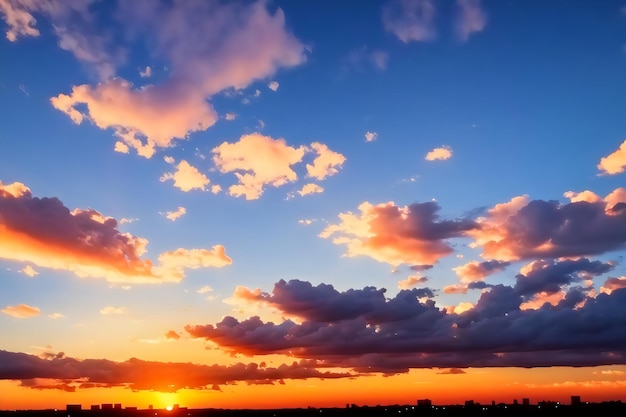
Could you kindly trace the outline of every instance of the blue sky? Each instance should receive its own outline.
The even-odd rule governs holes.
[[[626,279],[622,253],[626,242],[625,191],[626,3],[619,1],[394,0],[332,3],[319,1],[215,2],[0,0],[2,23],[0,82],[0,266],[3,283],[0,299],[3,354],[42,358],[41,369],[56,361],[44,354],[63,351],[68,358],[123,360],[130,358],[231,366],[229,360],[259,362],[270,353],[276,364],[289,363],[293,347],[268,347],[212,330],[228,316],[242,325],[249,317],[260,316],[256,336],[263,335],[271,321],[282,328],[319,323],[319,310],[329,309],[332,325],[349,327],[341,306],[351,297],[369,299],[368,287],[386,288],[384,310],[409,290],[423,307],[443,314],[442,323],[491,320],[490,296],[503,306],[513,296],[513,309],[526,326],[533,314],[593,314],[624,298]],[[347,347],[338,363],[332,340],[321,354],[303,341],[297,359],[321,361],[310,372],[333,367],[356,376],[366,364],[373,374],[417,372],[427,368],[535,367],[546,347],[539,342],[523,359],[417,363],[410,356],[424,352],[419,344],[393,352],[377,350],[375,342],[363,338],[375,360]],[[574,342],[558,348],[581,357],[540,366],[610,365],[612,389],[621,387],[626,356],[618,336],[595,345],[586,361]],[[44,391],[31,388],[54,385],[81,390],[75,377],[11,376],[0,367],[0,378],[25,401]],[[624,330],[623,318],[615,311],[614,335]],[[509,344],[508,339],[483,351],[492,355]],[[471,276],[460,268],[470,264],[482,271]],[[406,305],[402,313],[410,316],[422,307]],[[407,371],[390,368],[391,354]],[[403,326],[412,342],[416,323]],[[586,335],[564,334],[563,340],[586,339]],[[218,347],[207,358],[201,345]],[[315,304],[337,296],[337,304]],[[128,388],[139,381],[115,381]],[[582,388],[588,377],[576,375]]]

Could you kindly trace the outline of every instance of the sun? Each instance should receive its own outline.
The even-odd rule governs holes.
[[[167,407],[166,405],[166,410],[168,411],[172,411],[173,407],[172,405],[168,405]]]

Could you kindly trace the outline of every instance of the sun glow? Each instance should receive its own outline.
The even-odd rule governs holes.
[[[166,408],[167,411],[172,411],[173,407],[172,405],[168,405]]]

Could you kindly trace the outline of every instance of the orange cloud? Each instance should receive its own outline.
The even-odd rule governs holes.
[[[210,249],[179,249],[158,255],[159,264],[155,266],[149,259],[141,259],[148,243],[146,239],[118,231],[116,220],[91,209],[86,210],[76,209],[71,211],[56,198],[40,199],[32,196],[30,189],[22,184],[16,183],[5,186],[0,182],[0,258],[30,263],[40,267],[71,271],[79,277],[100,277],[112,282],[178,282],[185,277],[184,271],[188,268],[219,267],[232,263],[221,245],[217,245]]]
[[[442,146],[444,147],[435,148],[431,151],[428,152],[425,157],[425,160],[430,161],[440,160],[444,160],[448,159],[452,157],[452,150],[451,148],[447,146]]]
[[[165,173],[160,179],[161,183],[170,180],[174,180],[174,186],[182,191],[187,192],[196,189],[204,191],[210,182],[210,180],[195,167],[191,165],[185,160],[182,160],[177,166],[177,170],[173,173]]]
[[[186,214],[186,209],[183,207],[179,206],[177,210],[175,211],[170,211],[166,213],[166,218],[172,221],[176,220],[185,214]]]
[[[419,284],[423,283],[427,281],[427,277],[420,277],[416,275],[415,275],[407,277],[405,280],[398,281],[398,288],[401,289],[409,289],[414,287]]]
[[[458,267],[452,268],[463,283],[467,283],[481,280],[494,273],[504,270],[509,264],[508,262],[503,262],[494,260],[492,261],[481,262],[473,261]]]
[[[106,306],[100,310],[100,313],[104,315],[118,315],[125,314],[127,311],[126,307],[122,307]]]
[[[432,264],[453,251],[445,239],[462,236],[477,225],[471,220],[439,220],[436,213],[440,208],[435,202],[417,203],[403,207],[397,206],[392,202],[375,205],[365,201],[358,207],[359,213],[348,212],[339,214],[340,223],[330,224],[318,235],[323,238],[332,238],[333,243],[347,246],[346,256],[350,257],[364,255],[379,261],[395,266],[402,264],[417,265]]]
[[[292,166],[301,161],[306,150],[303,146],[296,148],[289,146],[283,138],[275,139],[258,133],[244,135],[235,143],[225,142],[213,149],[214,156],[213,160],[220,172],[225,173],[234,172],[239,182],[229,187],[229,194],[236,197],[243,196],[248,200],[258,199],[262,194],[266,186],[278,187],[287,183],[296,181],[298,177]]]
[[[617,289],[626,288],[626,275],[619,278],[615,277],[608,278],[604,283],[600,289],[600,292],[610,294]]]
[[[8,306],[4,308],[0,311],[10,316],[21,319],[26,318],[34,317],[40,315],[40,308],[34,307],[24,304],[20,304],[16,306]]]
[[[342,154],[333,151],[328,148],[327,145],[317,142],[313,142],[310,147],[310,150],[318,154],[311,164],[307,164],[306,167],[308,176],[319,180],[323,180],[327,177],[337,174],[339,169],[345,161],[346,159]]]
[[[597,167],[603,174],[612,175],[618,174],[624,172],[626,169],[626,139],[620,146],[617,150],[605,157],[601,158],[600,162]]]
[[[19,271],[26,275],[30,277],[34,277],[39,274],[31,265],[27,265],[21,270]]]

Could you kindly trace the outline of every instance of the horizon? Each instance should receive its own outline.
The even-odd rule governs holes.
[[[548,399],[567,403],[572,392],[591,402],[626,401],[626,81],[626,0],[591,2],[584,0],[372,0],[329,4],[319,0],[111,0],[0,0],[0,115],[0,391],[0,410],[83,404],[117,403],[231,409],[270,409],[300,407],[342,407],[348,395],[356,405],[406,404],[425,397],[438,404],[507,402],[515,398]]]

